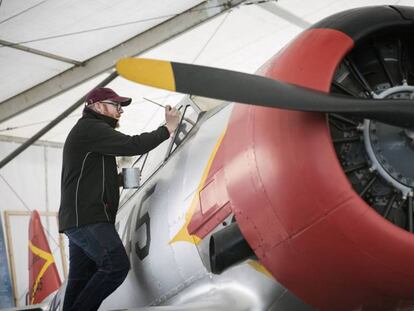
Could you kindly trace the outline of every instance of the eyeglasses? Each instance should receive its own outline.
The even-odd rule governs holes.
[[[100,102],[108,104],[115,106],[116,106],[118,112],[120,112],[122,109],[122,107],[120,103],[117,103],[112,101],[106,100],[104,100]]]

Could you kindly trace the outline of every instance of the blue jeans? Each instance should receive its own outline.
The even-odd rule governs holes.
[[[130,268],[130,263],[128,257],[117,232],[113,224],[105,223],[98,223],[70,229],[65,231],[65,233],[69,239],[69,270],[68,281],[65,296],[63,311],[73,311],[77,310],[86,311],[98,310],[103,300],[107,297],[120,286],[126,277]]]

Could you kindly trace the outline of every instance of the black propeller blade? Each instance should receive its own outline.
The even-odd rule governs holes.
[[[315,112],[336,113],[343,113],[375,120],[392,125],[405,128],[414,128],[414,101],[410,100],[384,99],[369,99],[345,97],[328,94],[260,76],[210,67],[155,60],[135,58],[124,58],[117,63],[117,70],[120,75],[132,81],[147,85],[177,92],[248,104],[292,110]]]

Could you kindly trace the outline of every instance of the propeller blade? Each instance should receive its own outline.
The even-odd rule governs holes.
[[[126,58],[118,61],[116,68],[119,74],[129,80],[142,84],[172,91],[206,97],[254,105],[301,111],[333,113],[341,113],[375,120],[395,126],[407,128],[414,128],[414,102],[410,100],[386,99],[370,99],[346,97],[329,94],[260,76],[210,67],[180,63],[140,58]]]

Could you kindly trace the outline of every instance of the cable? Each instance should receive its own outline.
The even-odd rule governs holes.
[[[23,14],[28,11],[48,1],[49,0],[45,0],[28,8],[20,12],[5,19],[1,21],[0,20],[0,24],[1,24],[20,15]],[[3,0],[0,0],[0,6],[2,2],[2,1]]]
[[[18,199],[23,205],[27,211],[32,212],[32,211],[24,201],[21,197],[13,188],[1,174],[0,173],[0,178],[3,179],[3,180],[9,188],[15,195]]]
[[[21,197],[7,181],[0,173],[0,178],[4,181],[9,188],[15,195],[25,208],[25,209],[31,213],[32,211],[24,201]],[[43,229],[44,229],[51,240],[58,246],[59,246],[59,243],[57,243],[53,236],[50,233],[42,224]]]
[[[209,62],[213,63],[217,63],[222,61],[229,57],[231,57],[234,53],[239,52],[251,47],[252,45],[256,45],[259,42],[268,38],[269,37],[273,36],[278,32],[280,32],[287,28],[291,26],[291,24],[289,24],[284,26],[277,29],[276,32],[270,32],[263,35],[248,42],[249,43],[244,44],[242,48],[238,47],[230,51],[227,55],[213,59],[209,60]]]
[[[87,33],[114,28],[146,22],[154,20],[168,18],[172,18],[177,16],[182,13],[177,14],[172,14],[154,17],[149,18],[135,21],[117,24],[100,27],[94,28],[73,32],[45,37],[30,40],[22,41],[11,44],[7,44],[0,46],[0,48],[8,47],[12,47],[18,45],[36,42],[65,37],[74,35]],[[217,5],[209,7],[197,9],[189,10],[189,12],[195,12],[208,10],[213,9],[219,7],[224,7],[228,5],[226,2],[225,4]]]
[[[210,42],[217,33],[228,17],[230,15],[231,11],[228,11],[224,18],[223,19],[216,28],[215,30],[209,38],[193,60],[192,63],[194,63],[205,50]]]
[[[242,5],[250,5],[261,4],[271,2],[278,2],[278,0],[258,0],[256,1],[251,1],[243,3]]]

